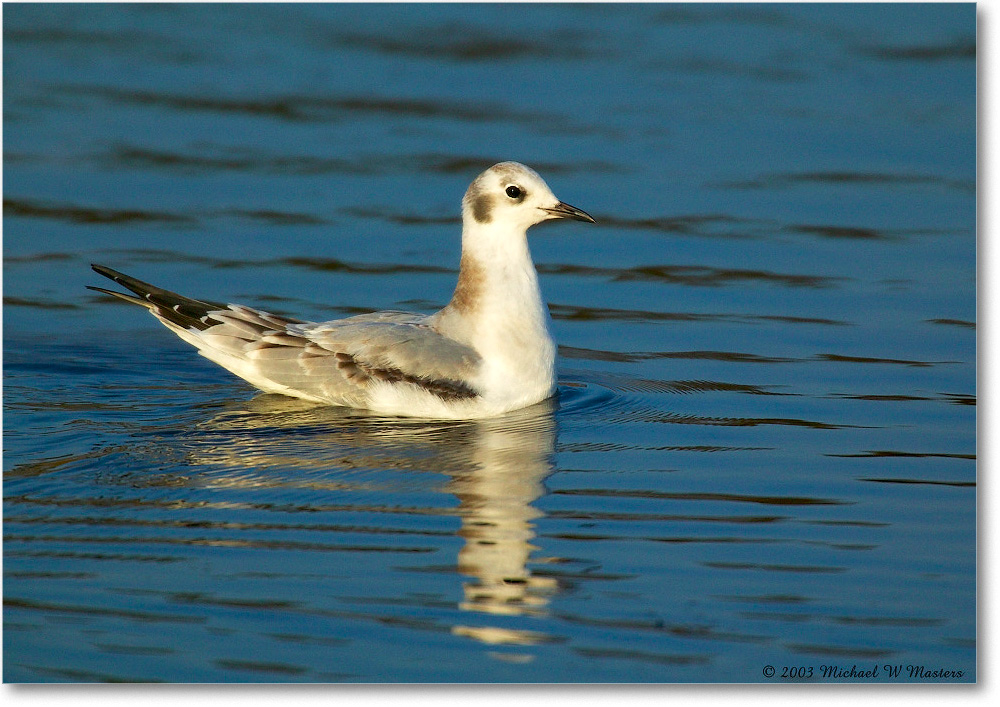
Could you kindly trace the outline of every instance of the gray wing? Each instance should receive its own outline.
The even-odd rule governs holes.
[[[474,349],[442,335],[426,323],[427,317],[405,312],[380,312],[323,323],[293,323],[277,328],[268,314],[237,305],[229,305],[227,311],[214,311],[211,317],[222,324],[200,333],[208,341],[236,336],[243,341],[238,346],[253,375],[230,368],[267,391],[301,393],[322,400],[362,406],[368,387],[379,381],[415,385],[446,400],[472,398],[479,394],[468,382],[475,374],[481,359]],[[270,387],[257,380],[258,376],[276,385]]]

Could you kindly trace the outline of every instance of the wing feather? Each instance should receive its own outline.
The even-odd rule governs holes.
[[[327,350],[348,355],[355,361],[367,367],[379,370],[396,371],[409,378],[431,381],[464,381],[473,377],[481,361],[479,354],[471,347],[444,336],[425,323],[425,318],[418,315],[410,315],[405,319],[401,316],[395,317],[395,321],[382,319],[353,318],[306,327],[296,327],[315,344]]]
[[[273,384],[297,390],[320,399],[356,398],[376,383],[411,384],[444,399],[474,398],[478,393],[467,381],[474,377],[481,359],[475,349],[443,336],[425,322],[423,315],[399,312],[382,312],[317,324],[295,322],[284,326],[281,331],[263,328],[273,315],[246,307],[229,306],[229,311],[212,316],[225,322],[200,333],[203,339],[214,339],[217,345],[243,358],[253,366],[253,374]],[[236,337],[227,344],[214,334],[236,333]]]

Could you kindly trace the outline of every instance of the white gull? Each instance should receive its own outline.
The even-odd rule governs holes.
[[[516,162],[502,162],[486,170],[472,182],[462,202],[462,252],[457,286],[449,304],[432,316],[398,311],[384,311],[319,323],[287,318],[236,304],[225,305],[190,299],[97,264],[92,269],[132,291],[136,296],[99,288],[90,288],[148,308],[155,317],[204,356],[262,390],[320,403],[368,409],[382,414],[453,419],[489,417],[532,405],[554,394],[555,345],[549,331],[549,313],[541,296],[526,237],[527,228],[548,219],[567,218],[594,223],[590,215],[557,199],[536,171]]]

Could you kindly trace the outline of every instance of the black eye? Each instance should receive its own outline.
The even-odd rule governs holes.
[[[506,187],[506,193],[509,197],[513,199],[517,199],[521,197],[523,193],[520,188],[514,185]]]

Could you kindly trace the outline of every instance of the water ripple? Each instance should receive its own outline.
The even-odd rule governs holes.
[[[366,50],[381,54],[460,62],[480,62],[509,61],[526,59],[563,60],[580,60],[599,55],[585,47],[581,40],[587,37],[574,34],[570,36],[554,33],[538,38],[492,35],[478,28],[463,23],[442,25],[402,36],[389,36],[383,33],[373,34],[339,31],[329,36],[327,40],[335,45]],[[607,49],[602,49],[599,56],[607,56]]]
[[[649,352],[621,352],[560,345],[559,350],[560,355],[566,358],[618,362],[631,362],[660,359],[677,359],[712,360],[739,363],[789,363],[801,360],[784,357],[763,356],[756,354],[740,352],[705,351]]]
[[[163,223],[177,225],[193,225],[197,220],[187,215],[158,211],[134,209],[124,209],[45,203],[23,199],[3,198],[4,216],[53,219],[80,224],[101,224],[118,225],[138,223]]]
[[[337,96],[302,94],[281,94],[268,97],[246,97],[173,93],[103,86],[65,85],[51,86],[52,91],[62,95],[95,98],[119,105],[164,108],[181,112],[206,112],[224,114],[240,114],[292,122],[313,123],[330,123],[375,116],[383,120],[392,117],[408,119],[458,120],[470,123],[510,123],[569,134],[598,132],[607,133],[611,130],[574,123],[561,114],[511,109],[501,104],[443,99],[421,99],[366,95],[345,95]]]
[[[763,283],[796,288],[829,288],[850,278],[827,276],[784,273],[754,269],[718,268],[708,266],[652,264],[627,267],[604,267],[573,264],[554,264],[545,263],[536,265],[540,273],[550,275],[572,275],[582,277],[598,277],[617,282],[644,281],[707,287],[728,286],[749,282]]]
[[[550,492],[555,495],[632,498],[667,500],[747,503],[767,505],[792,506],[835,505],[850,505],[854,502],[835,499],[794,496],[783,496],[704,492],[666,492],[652,489],[632,490],[597,488],[578,488],[574,489],[557,489]]]
[[[600,218],[601,225],[617,229],[652,231],[658,231],[674,235],[735,239],[768,237],[775,229],[778,222],[762,219],[752,219],[722,214],[696,214],[654,217],[624,217],[604,214]]]
[[[867,189],[873,186],[900,187],[928,186],[945,188],[975,194],[975,183],[963,180],[957,180],[930,174],[912,174],[881,172],[872,172],[830,171],[828,172],[794,172],[763,175],[749,180],[718,183],[715,187],[748,190],[765,190],[790,188],[798,186],[827,185],[857,186]]]
[[[868,45],[861,47],[859,51],[869,56],[886,61],[908,61],[927,62],[976,60],[976,37],[958,37],[947,43],[914,45]]]
[[[459,155],[440,153],[420,153],[408,155],[366,154],[352,158],[319,156],[308,154],[275,153],[248,146],[235,147],[200,143],[191,151],[167,150],[123,143],[114,146],[103,152],[81,158],[85,162],[93,162],[108,168],[137,168],[198,173],[227,171],[302,176],[333,174],[364,176],[396,174],[432,173],[448,175],[466,175],[478,173],[495,163],[495,159],[487,155]],[[601,160],[581,160],[571,162],[533,161],[533,167],[543,174],[602,174],[621,173],[628,170],[619,165]],[[374,214],[388,214],[388,209],[378,209]],[[29,155],[22,155],[20,159],[31,159]]]
[[[720,313],[684,312],[668,312],[573,305],[549,303],[550,313],[554,319],[577,321],[644,321],[699,322],[730,322],[743,323],[776,322],[781,323],[832,326],[849,326],[850,322],[825,318],[776,315]]]

